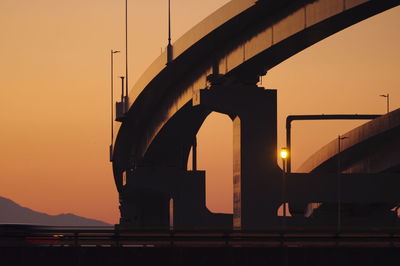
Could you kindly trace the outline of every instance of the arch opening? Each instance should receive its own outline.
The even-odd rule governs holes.
[[[204,122],[197,134],[197,170],[206,170],[206,205],[211,212],[218,213],[233,213],[233,131],[232,120],[226,115],[216,112],[212,112]],[[189,155],[187,166],[187,170],[193,170],[193,146]],[[211,158],[218,158],[217,160]]]

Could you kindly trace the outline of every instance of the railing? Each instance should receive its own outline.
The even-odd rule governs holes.
[[[338,232],[333,230],[319,229],[294,228],[284,231],[277,230],[243,231],[199,230],[118,230],[108,227],[37,227],[21,229],[13,229],[9,227],[8,230],[0,230],[0,246],[50,246],[79,247],[161,247],[184,246],[193,247],[197,246],[218,247],[228,246],[233,247],[309,247],[313,246],[320,247],[340,246],[359,247],[400,247],[400,228],[349,230]]]

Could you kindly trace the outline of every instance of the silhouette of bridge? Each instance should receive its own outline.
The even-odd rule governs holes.
[[[117,110],[117,120],[122,122],[114,147],[112,158],[115,181],[120,197],[120,228],[169,228],[170,217],[173,216],[174,228],[217,228],[243,230],[257,230],[283,224],[304,226],[314,219],[306,216],[306,207],[313,203],[335,202],[339,212],[343,202],[352,203],[368,200],[371,204],[384,203],[394,206],[398,203],[396,192],[391,190],[397,183],[398,174],[380,173],[350,172],[344,177],[335,172],[331,174],[317,171],[301,174],[290,174],[286,176],[287,183],[283,184],[282,171],[277,164],[277,122],[276,91],[256,86],[260,77],[266,74],[268,70],[295,54],[329,36],[358,22],[398,5],[399,0],[301,0],[297,1],[233,0],[202,21],[166,50],[145,72],[119,106],[127,106]],[[197,169],[195,158],[193,164],[193,171],[187,171],[190,149],[196,159],[196,135],[205,119],[212,111],[229,115],[233,122],[234,156],[233,160],[234,206],[233,215],[211,213],[205,206],[205,172]],[[276,214],[283,202],[288,202],[293,217],[284,219]],[[288,199],[282,198],[283,187],[287,188]],[[171,199],[173,203],[173,211],[169,211]],[[375,192],[378,184],[382,193]],[[393,212],[388,211],[385,215],[392,216]],[[382,137],[382,142],[391,143]],[[337,180],[344,181],[337,186]]]
[[[320,202],[324,202],[314,213],[313,218],[327,225],[337,219],[338,207],[338,195],[340,196],[341,214],[344,225],[349,225],[353,227],[360,227],[369,225],[380,226],[397,226],[398,216],[397,210],[399,205],[397,186],[399,186],[400,160],[399,152],[400,108],[392,112],[375,119],[342,135],[343,141],[336,139],[326,145],[308,159],[300,168],[300,172],[309,172],[321,179],[325,186],[329,185],[337,188],[336,195],[330,194],[319,185],[319,193],[326,193],[323,200],[319,198]],[[341,184],[338,188],[338,180]],[[294,179],[299,176],[293,175]]]
[[[400,114],[398,110],[376,119],[346,134],[347,139],[342,141],[342,149],[336,149],[338,140],[332,141],[302,166],[302,173],[285,173],[277,166],[277,92],[257,86],[260,76],[286,59],[329,36],[374,15],[399,5],[397,0],[232,0],[193,28],[169,48],[148,68],[129,93],[118,103],[116,120],[122,122],[112,153],[113,172],[120,199],[121,223],[114,228],[90,229],[44,228],[0,230],[0,243],[3,247],[2,261],[11,265],[24,265],[31,263],[70,265],[124,265],[129,261],[149,265],[203,265],[207,264],[256,265],[338,265],[341,260],[355,265],[397,265],[397,248],[399,244],[398,217],[392,209],[398,205],[399,165],[398,157]],[[196,168],[196,135],[204,121],[212,111],[229,115],[233,122],[234,154],[234,211],[233,215],[211,213],[205,206],[205,172]],[[287,202],[292,216],[283,218],[277,215],[278,208]],[[187,167],[190,150],[194,151],[193,170],[189,171]],[[172,231],[170,227],[171,215],[174,221]],[[55,249],[54,246],[73,247]],[[285,188],[287,197],[281,196]],[[173,211],[169,208],[172,199]]]

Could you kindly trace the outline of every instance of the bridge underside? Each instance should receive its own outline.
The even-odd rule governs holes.
[[[209,17],[174,44],[173,48],[156,60],[135,86],[130,97],[136,97],[125,116],[117,137],[113,154],[113,166],[115,181],[120,194],[121,210],[121,225],[137,227],[167,227],[173,215],[175,226],[188,227],[233,227],[243,229],[257,229],[281,224],[282,219],[277,216],[278,209],[285,200],[282,196],[284,175],[276,163],[276,126],[276,91],[260,88],[256,85],[261,75],[284,60],[323,39],[366,18],[398,5],[398,0],[328,0],[268,1],[234,0]],[[187,171],[187,162],[191,147],[195,144],[196,134],[207,116],[214,111],[230,115],[233,124],[234,152],[233,164],[234,204],[234,215],[213,214],[205,207],[205,173],[201,171]],[[289,199],[294,217],[289,219],[299,224],[307,224],[304,207],[310,202],[317,202],[321,199],[337,201],[332,195],[344,189],[331,183],[319,183],[323,176],[294,176],[289,174],[286,178],[289,193],[298,197]],[[381,197],[383,193],[375,197],[374,202],[392,205],[398,199]],[[342,193],[343,198],[350,197],[351,190]],[[357,180],[358,176],[346,176],[348,180]],[[319,184],[312,191],[310,185]],[[390,177],[394,186],[397,179]],[[327,192],[320,195],[316,191]],[[299,185],[298,180],[305,181]]]
[[[281,225],[284,219],[287,226],[336,226],[339,215],[341,227],[397,226],[398,220],[396,212],[391,210],[399,204],[399,195],[397,189],[400,185],[400,176],[389,167],[381,173],[364,171],[360,173],[341,173],[350,167],[349,160],[356,166],[363,161],[367,153],[355,160],[351,155],[342,156],[342,169],[340,175],[333,165],[328,172],[320,165],[310,174],[283,174],[276,164],[276,91],[268,90],[252,85],[231,83],[226,81],[222,84],[214,84],[207,89],[199,91],[191,103],[180,110],[162,130],[150,147],[147,154],[134,170],[127,172],[127,181],[121,194],[121,225],[144,228],[149,227],[168,228],[172,216],[174,228],[212,228],[261,229]],[[233,120],[234,155],[234,171],[233,175],[234,197],[234,215],[210,213],[205,204],[205,171],[187,171],[188,156],[198,131],[206,118],[212,112],[219,112],[229,115]],[[363,136],[363,142],[348,148],[342,153],[361,154],[357,149],[370,149],[375,157],[385,158],[382,154],[371,148],[399,143],[398,133],[400,126],[393,122],[399,121],[399,110],[367,124],[366,128],[377,128],[372,124],[380,124],[387,120],[392,122],[387,130],[381,125],[381,132],[370,137],[360,133],[358,128],[348,134],[352,136]],[[277,216],[278,207],[284,202],[288,202],[292,217],[281,218]],[[310,203],[319,203],[319,209],[310,217]],[[337,168],[337,157],[325,160],[327,165],[334,164]],[[286,198],[282,199],[283,179],[286,179]],[[399,157],[394,157],[397,162]]]
[[[127,171],[127,181],[121,194],[121,224],[126,224],[132,226],[152,226],[165,227],[169,225],[170,214],[173,214],[175,227],[204,227],[245,228],[261,228],[266,225],[278,225],[276,213],[281,202],[280,189],[280,170],[276,164],[276,91],[263,89],[254,85],[238,84],[213,84],[209,89],[200,91],[193,101],[178,112],[163,129],[153,142],[143,159],[134,171]],[[208,114],[214,111],[229,115],[233,121],[234,157],[234,173],[233,177],[234,195],[234,215],[209,213],[205,205],[205,172],[199,171],[187,171],[186,168],[189,152],[198,131]],[[173,213],[169,208],[169,201],[173,199]],[[269,200],[263,200],[267,195]]]

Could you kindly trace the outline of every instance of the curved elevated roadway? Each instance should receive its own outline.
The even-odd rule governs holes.
[[[301,173],[310,173],[307,178],[315,178],[307,184],[314,187],[317,192],[314,196],[314,202],[323,202],[314,206],[318,206],[313,215],[322,220],[324,224],[333,223],[336,219],[338,197],[334,194],[341,195],[342,215],[350,222],[358,226],[368,222],[377,224],[386,220],[386,225],[393,223],[397,214],[389,210],[399,206],[398,192],[397,188],[400,184],[400,108],[387,114],[374,119],[342,135],[343,138],[340,142],[340,151],[338,139],[333,140],[316,152],[297,170]],[[301,174],[294,174],[289,182],[295,181],[296,176],[300,178]],[[341,192],[336,191],[339,180],[342,185]],[[316,194],[324,194],[325,196],[316,196]]]
[[[360,21],[398,5],[398,0],[232,0],[189,31],[151,65],[134,86],[129,95],[129,108],[118,133],[112,158],[115,181],[120,195],[121,224],[129,224],[137,226],[167,226],[170,215],[169,200],[173,199],[173,211],[174,223],[183,226],[232,226],[232,221],[235,228],[257,228],[278,223],[277,211],[283,200],[280,192],[282,187],[281,170],[276,163],[276,91],[256,87],[260,76],[265,75],[268,70],[293,55],[329,36]],[[234,215],[211,214],[205,206],[205,171],[187,171],[187,161],[197,133],[205,119],[213,111],[224,113],[233,118],[234,138]]]
[[[377,118],[354,129],[344,134],[345,139],[341,140],[341,148],[339,154],[338,147],[338,139],[333,140],[316,152],[299,168],[299,172],[307,173],[311,172],[316,173],[337,173],[338,169],[338,159],[340,159],[340,172],[349,174],[366,173],[374,174],[375,173],[391,173],[400,171],[400,108],[394,111]]]
[[[247,83],[256,83],[258,77],[265,74],[267,70],[315,43],[341,30],[367,18],[398,5],[399,0],[238,0],[233,0],[208,17],[188,32],[174,44],[170,62],[167,62],[168,56],[166,52],[154,61],[130,91],[129,111],[118,133],[113,154],[113,165],[115,180],[118,190],[121,191],[123,183],[123,172],[143,162],[149,151],[151,145],[169,121],[181,110],[186,109],[187,116],[194,120],[188,133],[195,134],[209,112],[191,109],[191,101],[197,91],[208,87],[207,76],[211,74],[220,74],[232,79]],[[153,154],[164,152],[169,149],[168,153],[151,160],[170,165],[186,165],[187,158],[192,142],[191,138],[172,141],[175,146],[183,147],[178,150],[169,147],[162,150],[156,150]],[[164,158],[169,158],[167,163]]]
[[[392,173],[400,171],[400,109],[398,109],[362,125],[344,134],[345,139],[341,140],[341,148],[339,153],[337,139],[333,140],[316,152],[299,168],[298,172],[309,173],[337,173],[338,169],[338,159],[340,159],[340,172],[349,174],[366,173],[374,174],[375,173]]]

